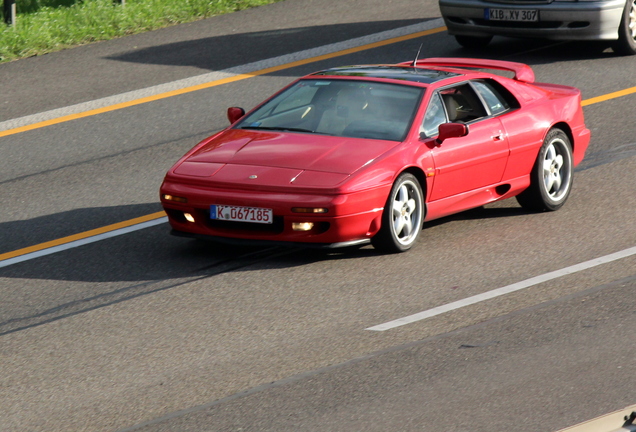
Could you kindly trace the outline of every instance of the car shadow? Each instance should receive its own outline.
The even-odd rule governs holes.
[[[178,42],[129,51],[118,55],[106,57],[111,60],[136,63],[194,67],[216,71],[309,49],[427,21],[421,18],[415,19],[325,25],[233,34]],[[276,73],[286,75],[284,70]]]
[[[106,58],[111,60],[134,63],[192,67],[217,71],[343,41],[423,22],[438,18],[420,18],[416,19],[339,24],[232,34],[171,43],[126,52]],[[425,37],[413,41],[413,57],[422,43],[420,58],[431,57],[460,57],[506,59],[536,64],[612,57],[616,56],[609,46],[609,42],[587,41],[554,41],[539,39],[524,39],[496,36],[488,46],[478,49],[463,48],[446,32],[437,34],[435,38]],[[385,63],[404,61],[404,51],[392,49]],[[296,76],[298,73],[286,68],[273,73],[280,76]],[[317,68],[310,65],[308,71]],[[440,38],[444,40],[443,44],[439,43]],[[360,61],[365,62],[363,54]]]
[[[37,266],[31,259],[0,268],[0,277],[7,278],[36,279],[82,282],[137,282],[185,278],[222,272],[249,270],[250,264],[268,260],[267,268],[280,268],[305,265],[316,260],[328,259],[339,256],[355,258],[381,254],[370,247],[351,247],[339,249],[318,248],[289,245],[248,245],[190,239],[170,235],[170,225],[163,222],[155,226],[147,227],[120,235],[73,247],[37,257]],[[0,253],[7,254],[49,242],[67,244],[62,239],[162,211],[159,202],[135,205],[78,209],[31,219],[0,223]],[[454,221],[526,216],[528,212],[517,206],[480,207],[425,223],[424,228],[442,225]]]
[[[335,249],[321,249],[273,246],[241,246],[200,241],[171,236],[168,223],[161,224],[0,268],[0,279],[5,281],[0,286],[0,335],[16,332],[75,315],[193,283],[204,283],[215,290],[214,277],[224,273],[292,268],[328,260],[352,260],[383,255],[370,246]],[[45,233],[49,240],[156,212],[159,207],[158,203],[126,206],[80,209],[28,220],[0,223],[1,240],[5,252],[36,244],[31,240]],[[499,207],[475,209],[428,223],[425,228],[459,220],[522,216],[527,213],[518,208]],[[70,234],[67,227],[83,227]]]
[[[210,247],[205,243],[171,236],[168,223],[162,223],[158,225],[137,230],[126,234],[89,243],[37,258],[37,266],[31,260],[0,268],[0,277],[92,282],[111,282],[161,280],[192,276],[200,268],[227,261],[254,251],[259,248],[234,246]],[[0,223],[0,253],[4,254],[51,242],[66,244],[64,240],[73,236],[163,211],[159,202],[153,203],[121,206],[77,209],[30,219]]]

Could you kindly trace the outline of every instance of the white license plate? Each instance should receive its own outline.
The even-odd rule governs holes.
[[[246,222],[269,224],[273,223],[273,210],[271,209],[250,207],[245,207],[222,205],[210,205],[210,219],[219,220]]]
[[[507,21],[530,22],[534,22],[538,21],[538,10],[530,9],[508,9],[488,8],[484,10],[484,17],[486,20],[497,21]]]

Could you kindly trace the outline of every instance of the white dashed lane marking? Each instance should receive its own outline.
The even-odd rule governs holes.
[[[585,270],[604,264],[631,256],[636,254],[636,247],[632,247],[624,250],[580,263],[509,285],[437,307],[371,327],[365,330],[378,331],[384,331],[419,321],[488,300],[530,287],[545,282]]]

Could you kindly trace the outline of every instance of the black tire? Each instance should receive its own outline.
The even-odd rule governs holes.
[[[382,216],[382,223],[381,228],[371,241],[373,246],[380,251],[391,253],[404,252],[412,248],[420,234],[424,217],[423,193],[419,182],[416,177],[409,173],[402,173],[395,182],[388,197]]]
[[[470,49],[478,49],[486,47],[490,42],[492,40],[492,36],[479,37],[471,36],[455,35],[456,40],[462,47]]]
[[[619,38],[613,45],[613,49],[616,54],[623,55],[632,55],[636,54],[636,0],[627,0],[620,25],[618,30]]]
[[[555,211],[562,207],[566,201],[571,191],[573,179],[573,168],[572,147],[568,137],[561,129],[551,129],[548,133],[540,150],[531,173],[531,183],[529,187],[515,198],[524,209],[532,211]]]

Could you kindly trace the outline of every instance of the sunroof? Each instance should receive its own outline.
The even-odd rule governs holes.
[[[459,75],[459,74],[451,72],[437,70],[417,68],[402,66],[349,66],[329,69],[315,73],[312,75],[325,76],[358,76],[372,78],[380,78],[410,81],[429,84],[441,80]]]

